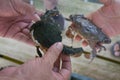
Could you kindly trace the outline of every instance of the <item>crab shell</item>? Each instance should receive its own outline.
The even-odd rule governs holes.
[[[105,47],[101,45],[103,44],[107,44],[111,43],[111,39],[102,31],[103,30],[98,27],[91,21],[83,16],[83,15],[76,14],[74,15],[70,15],[70,17],[69,17],[72,23],[69,27],[68,29],[71,29],[71,31],[75,31],[77,33],[81,36],[82,36],[82,38],[86,40],[91,48],[93,49],[92,52],[92,53],[96,54],[96,52],[97,54],[96,49],[102,50],[100,49],[103,48],[105,49]]]

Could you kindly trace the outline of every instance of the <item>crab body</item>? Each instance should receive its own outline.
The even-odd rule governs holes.
[[[74,14],[76,15],[70,15],[70,20],[72,23],[70,27],[69,28],[74,31],[80,35],[87,41],[89,45],[92,49],[92,57],[95,57],[98,49],[99,51],[97,52],[100,52],[103,47],[105,51],[106,48],[103,46],[101,45],[103,44],[107,44],[111,43],[111,39],[104,33],[103,32],[103,31],[92,22],[88,19],[83,16],[84,15],[80,15]]]

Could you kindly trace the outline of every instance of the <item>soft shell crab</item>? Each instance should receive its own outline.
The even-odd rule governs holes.
[[[111,43],[111,39],[98,27],[91,21],[85,17],[83,16],[85,15],[74,14],[76,15],[70,15],[68,20],[72,22],[72,23],[68,28],[67,32],[72,32],[68,34],[72,34],[73,31],[77,33],[77,34],[82,36],[82,38],[83,38],[87,41],[89,45],[92,49],[92,53],[91,51],[92,55],[92,61],[93,59],[96,55],[96,53],[101,51],[103,47],[104,51],[105,50],[107,49],[101,44],[107,44]],[[72,38],[73,36],[74,35],[71,36],[67,35],[67,36]]]

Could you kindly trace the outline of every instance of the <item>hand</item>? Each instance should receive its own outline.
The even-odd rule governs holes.
[[[66,55],[62,54],[60,55],[61,52],[63,47],[61,43],[55,43],[54,45],[50,47],[45,55],[41,58],[37,58],[28,62],[27,62],[19,67],[12,67],[4,69],[0,72],[1,79],[4,80],[5,76],[6,77],[10,78],[8,79],[11,80],[9,79],[13,80],[13,78],[17,80],[68,80],[70,76],[71,72],[71,64],[70,57]],[[60,67],[60,58],[62,62],[61,69]],[[61,57],[58,57],[59,56]]]
[[[89,15],[88,14],[88,18],[92,20],[98,27],[102,28],[103,32],[105,32],[108,36],[112,37],[110,36],[115,36],[119,34],[120,34],[120,26],[119,28],[120,24],[120,7],[119,9],[120,5],[120,0],[99,0],[105,5],[101,7],[101,8],[94,12]]]
[[[120,0],[99,0],[105,5],[96,11],[90,14],[88,17],[89,18],[99,27],[102,28],[103,32],[105,32],[108,36],[112,37],[117,35],[120,34],[120,7],[119,9],[120,5]],[[118,43],[116,43],[113,48],[113,54],[116,56],[120,56],[120,51],[119,53],[120,47]]]
[[[41,13],[39,13],[30,5],[21,0],[10,0],[6,1],[4,0],[0,0],[0,11],[1,9],[0,16],[0,36],[13,38],[19,40],[29,43],[32,43],[32,41],[29,31],[30,25],[32,20],[36,21],[39,20],[39,15],[40,17]]]

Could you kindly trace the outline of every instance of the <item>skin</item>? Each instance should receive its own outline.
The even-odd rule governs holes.
[[[42,15],[34,9],[35,8],[30,5],[20,0],[9,0],[6,2],[5,0],[1,0],[0,3],[1,6],[0,7],[1,12],[0,15],[0,36],[5,37],[13,38],[14,39],[25,42],[31,44],[32,44],[32,40],[30,35],[29,30],[32,20],[35,21],[40,20],[39,17],[39,15]],[[2,5],[3,4],[5,5]]]
[[[116,42],[113,49],[114,51],[114,56],[120,56],[120,44]]]
[[[71,65],[70,56],[63,55],[61,52],[63,47],[62,43],[58,42],[59,43],[56,43],[52,46],[49,49],[46,53],[42,58],[36,58],[30,61],[29,61],[18,67],[10,67],[6,68],[1,71],[0,72],[0,80],[40,80],[38,79],[45,80],[68,80],[70,76],[71,72]],[[42,12],[39,12],[35,10],[32,6],[26,3],[21,0],[10,0],[6,1],[4,0],[0,0],[0,11],[1,9],[0,18],[0,36],[5,37],[7,37],[15,39],[29,44],[33,44],[32,41],[31,36],[29,32],[30,26],[32,22],[32,20],[35,21],[40,20],[38,16],[42,14]],[[50,7],[49,9],[56,5],[55,4],[53,5],[49,4],[45,7]],[[62,63],[60,66],[60,62],[62,62]],[[51,2],[53,2],[52,0]],[[5,5],[2,5],[3,4]]]
[[[92,13],[88,16],[98,27],[102,28],[102,29],[108,36],[112,37],[117,35],[120,34],[120,30],[118,29],[120,29],[119,24],[120,26],[120,7],[119,9],[120,5],[120,0],[99,0],[105,5],[96,11]]]

